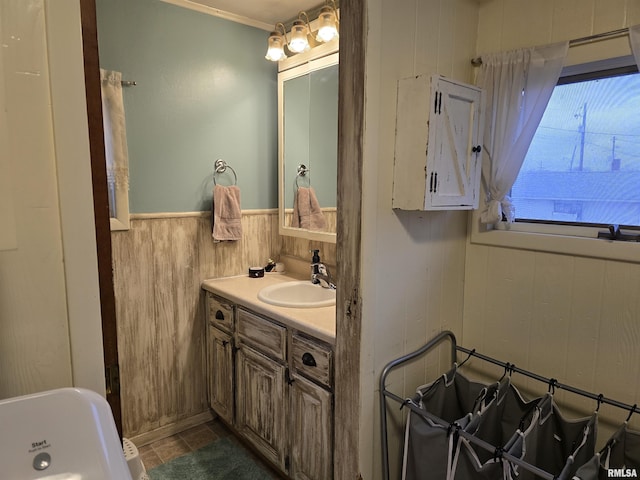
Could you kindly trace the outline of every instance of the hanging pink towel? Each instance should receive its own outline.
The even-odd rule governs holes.
[[[229,186],[215,185],[213,191],[212,214],[212,236],[215,242],[226,241],[234,241],[241,240],[242,236],[241,211],[240,204],[240,191],[238,186]]]
[[[321,209],[314,190],[312,187],[298,187],[294,202],[292,222],[292,227],[301,228],[316,231],[321,231],[326,228],[326,224],[323,213]]]

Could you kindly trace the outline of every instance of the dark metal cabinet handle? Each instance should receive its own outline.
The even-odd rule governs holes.
[[[472,152],[475,153],[480,153],[482,149],[483,148],[479,145],[472,147]]]
[[[302,355],[302,360],[303,364],[307,366],[314,367],[317,365],[315,360],[312,354],[308,352],[307,352]]]
[[[295,379],[291,377],[288,367],[285,371],[285,379],[286,383],[290,386],[295,382]]]
[[[222,321],[224,320],[224,314],[221,310],[217,310],[215,316],[216,319]]]

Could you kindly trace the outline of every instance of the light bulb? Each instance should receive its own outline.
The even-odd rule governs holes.
[[[291,31],[291,40],[288,45],[289,49],[293,52],[298,53],[302,52],[309,48],[308,39],[307,40],[308,29],[305,23],[300,20],[296,20],[293,24]]]
[[[338,32],[336,22],[336,17],[334,11],[329,7],[326,6],[322,8],[318,18],[319,27],[316,38],[317,41],[326,43],[338,36]]]
[[[284,38],[282,34],[274,31],[270,35],[268,39],[268,50],[265,59],[272,61],[279,61],[287,58],[284,49]]]

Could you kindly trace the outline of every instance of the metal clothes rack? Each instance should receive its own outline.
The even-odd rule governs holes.
[[[389,480],[389,460],[387,422],[387,399],[391,399],[421,415],[425,412],[403,398],[386,389],[386,377],[396,368],[426,354],[444,341],[449,340],[451,347],[451,362],[453,366],[457,359],[457,352],[461,352],[504,368],[506,372],[516,372],[549,385],[550,390],[561,389],[596,400],[598,408],[603,403],[608,404],[629,411],[627,422],[638,409],[638,404],[630,405],[606,397],[602,394],[596,394],[574,387],[560,383],[555,378],[547,378],[520,368],[508,362],[503,362],[458,345],[455,335],[450,331],[442,331],[418,350],[393,360],[386,365],[381,373],[379,387],[383,473],[384,480]],[[521,460],[503,451],[497,446],[492,445],[443,420],[439,423],[443,426],[455,428],[458,434],[472,443],[525,469],[545,479],[554,480],[555,476],[535,466]],[[433,421],[433,417],[428,417]]]

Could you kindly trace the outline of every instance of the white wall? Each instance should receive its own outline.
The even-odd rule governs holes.
[[[640,402],[640,348],[640,264],[602,259],[497,247],[470,243],[467,248],[465,280],[463,343],[467,346],[562,382],[630,404]],[[640,23],[640,3],[635,0],[550,0],[535,2],[520,0],[494,0],[481,6],[478,40],[478,52],[498,51],[577,38]],[[627,39],[570,49],[570,62],[630,53]],[[626,413],[619,409],[602,407],[601,442],[609,432],[608,422],[618,423],[626,418]],[[595,407],[595,402],[570,394],[559,394],[558,399],[586,412]],[[520,383],[546,392],[546,386],[520,379]]]
[[[73,386],[90,389],[101,394],[106,395],[105,385],[100,301],[90,159],[79,2],[75,0],[46,0],[47,37],[51,86],[51,95],[63,248],[72,364]]]
[[[95,263],[95,247],[88,153],[86,149],[86,112],[83,125],[78,119],[79,102],[85,102],[82,78],[82,62],[79,32],[79,3],[71,0],[56,1],[56,10],[49,21],[46,10],[50,1],[16,2],[0,0],[0,37],[3,49],[0,75],[4,81],[7,123],[0,126],[9,140],[5,150],[9,160],[4,164],[9,174],[15,224],[15,249],[0,251],[0,399],[70,385],[84,386],[104,393],[101,334]]]
[[[381,466],[377,387],[381,368],[392,359],[416,349],[437,332],[447,328],[461,334],[467,214],[463,212],[411,212],[395,211],[391,209],[396,107],[396,83],[398,79],[420,74],[440,73],[469,83],[473,71],[469,60],[474,55],[478,8],[475,0],[376,0],[368,2],[369,38],[367,48],[367,91],[363,191],[363,254],[362,292],[363,304],[362,371],[361,460],[363,479],[381,478]],[[413,389],[429,375],[440,370],[439,359],[432,357],[391,378],[390,386],[400,393]],[[393,435],[396,447],[399,436]]]
[[[553,0],[411,1],[373,0],[368,2],[367,89],[363,213],[363,296],[361,464],[364,478],[380,478],[377,404],[377,383],[381,367],[389,360],[413,350],[444,327],[453,330],[464,345],[586,389],[597,391],[631,404],[639,400],[640,349],[640,264],[464,243],[467,215],[463,213],[424,213],[396,212],[390,209],[395,117],[395,83],[398,78],[434,71],[470,82],[475,76],[468,61],[478,54],[569,39],[640,23],[640,3],[635,0]],[[423,362],[391,378],[390,384],[396,392],[410,392],[426,374],[431,376],[445,365],[435,361]],[[619,39],[603,44],[571,49],[569,63],[578,63],[625,51],[626,41]],[[581,402],[568,398],[576,408],[594,408],[593,402]],[[398,445],[399,430],[391,431],[392,449]],[[601,418],[612,415],[609,409],[603,405]],[[614,416],[617,420],[627,416],[618,410]],[[397,468],[392,457],[392,479]],[[607,431],[607,418],[601,423]],[[464,307],[461,325],[461,301]]]
[[[71,384],[71,365],[58,198],[49,91],[49,79],[46,48],[44,2],[31,2],[29,8],[21,3],[4,0],[0,4],[1,32],[3,51],[3,74],[5,82],[10,164],[16,227],[17,249],[0,252],[0,396],[7,397]]]

